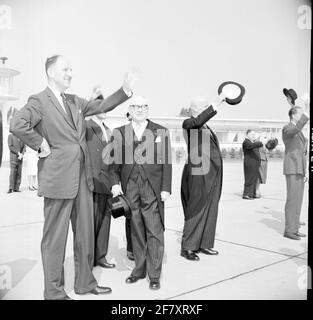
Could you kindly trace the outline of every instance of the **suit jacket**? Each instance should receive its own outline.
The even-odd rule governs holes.
[[[214,132],[209,127],[206,123],[217,113],[211,105],[196,117],[191,117],[183,121],[184,137],[187,143],[188,157],[183,171],[181,183],[181,197],[185,216],[185,220],[189,220],[198,214],[203,212],[204,207],[208,209],[212,215],[217,214],[216,198],[218,202],[221,196],[223,179],[223,162],[218,139]]]
[[[93,182],[89,155],[87,151],[86,136],[86,124],[84,118],[87,116],[110,111],[123,102],[128,99],[122,88],[110,96],[103,100],[98,100],[88,101],[75,95],[66,94],[66,98],[74,121],[74,126],[55,96],[48,87],[43,91],[30,97],[27,103],[14,117],[11,122],[10,131],[22,140],[27,145],[37,151],[42,143],[43,137],[46,139],[51,149],[51,154],[44,158],[40,158],[38,162],[38,178],[39,186],[38,195],[54,199],[72,199],[76,197],[78,191],[80,176],[80,164],[81,150],[84,154],[87,183],[90,190],[93,191]]]
[[[222,158],[218,139],[216,135],[210,127],[205,123],[218,113],[210,106],[196,117],[191,117],[185,120],[184,121],[182,126],[184,130],[184,137],[186,141],[187,145],[188,155],[188,164],[192,167],[203,167],[204,171],[206,169],[203,162],[195,163],[194,159],[196,159],[198,155],[204,159],[208,157],[210,161],[210,169],[222,169]],[[209,141],[210,145],[207,145]]]
[[[24,143],[18,138],[12,134],[9,134],[8,139],[8,145],[10,152],[10,162],[15,162],[19,161],[18,158],[18,153],[20,153],[24,154],[26,150],[26,147]]]
[[[252,142],[252,141],[247,138],[243,141],[243,142],[242,146],[244,155],[244,162],[255,162],[259,163],[261,160],[260,150],[259,150],[263,145],[263,143],[259,141]]]
[[[284,126],[282,132],[282,138],[285,145],[285,152],[283,168],[283,174],[297,174],[306,175],[306,157],[307,153],[308,139],[303,135],[302,130],[305,125],[308,121],[308,117],[303,113],[296,125],[291,122]]]
[[[261,147],[260,149],[259,147],[260,160],[263,161],[268,161],[268,157],[269,159],[268,154],[269,152],[267,148],[265,147]]]
[[[103,161],[102,154],[103,149],[106,147],[110,140],[111,132],[109,128],[106,125],[105,128],[107,134],[108,142],[104,138],[102,130],[96,122],[91,119],[91,120],[86,121],[86,137],[87,145],[90,157],[90,161],[94,186],[93,192],[103,194],[111,194],[110,187],[109,170],[109,166]]]
[[[109,166],[111,185],[119,184],[120,182],[124,193],[126,192],[127,183],[131,172],[135,163],[142,164],[148,179],[153,189],[158,201],[158,206],[164,228],[164,204],[161,200],[160,195],[161,191],[166,191],[171,193],[172,169],[171,158],[171,147],[169,133],[167,129],[160,125],[148,120],[148,124],[143,136],[147,137],[146,141],[142,143],[142,146],[133,150],[133,142],[134,132],[131,123],[118,128],[113,131],[112,145],[114,149],[114,162]]]

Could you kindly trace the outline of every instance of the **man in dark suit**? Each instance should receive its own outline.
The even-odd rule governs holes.
[[[259,178],[259,169],[261,162],[261,158],[259,150],[263,145],[263,142],[256,140],[256,134],[254,130],[248,129],[246,133],[246,137],[242,145],[244,156],[244,179],[245,177],[244,185],[244,189],[242,198],[246,200],[252,200],[259,197],[257,194],[257,186]]]
[[[104,268],[114,268],[115,265],[107,262],[106,257],[108,249],[110,229],[111,217],[110,211],[108,209],[107,202],[111,195],[108,165],[103,161],[102,156],[103,149],[106,147],[111,137],[111,130],[105,125],[104,121],[106,117],[105,113],[93,115],[91,119],[86,122],[86,139],[91,162],[94,187],[93,194],[93,204],[95,224],[95,249],[94,266],[98,265]]]
[[[19,187],[20,187],[22,171],[23,157],[24,154],[26,149],[24,143],[18,138],[12,134],[9,134],[8,139],[8,144],[10,152],[10,172],[9,185],[9,189],[7,193],[18,192],[20,192]]]
[[[307,179],[306,158],[307,154],[308,140],[304,135],[302,131],[303,128],[309,119],[308,112],[308,106],[307,104],[304,111],[298,107],[292,107],[289,111],[290,122],[282,128],[282,138],[285,145],[285,152],[283,168],[283,172],[286,178],[287,191],[287,195],[285,207],[285,229],[284,236],[293,240],[299,240],[306,235],[299,232],[300,216],[303,198],[304,186],[305,182]]]
[[[170,138],[167,129],[147,119],[148,113],[148,105],[144,97],[134,97],[128,109],[133,120],[127,125],[113,130],[114,161],[110,168],[113,198],[124,192],[131,206],[132,215],[131,220],[131,232],[135,266],[130,276],[126,279],[126,283],[133,283],[142,278],[149,276],[151,289],[160,289],[160,279],[164,249],[164,203],[171,194],[171,181],[172,175]]]
[[[77,294],[102,294],[111,292],[111,288],[99,287],[92,271],[94,260],[94,234],[93,201],[92,197],[93,183],[89,154],[87,150],[85,117],[91,115],[110,111],[130,97],[134,78],[131,74],[126,75],[123,86],[117,92],[103,100],[88,101],[71,94],[65,94],[64,91],[70,87],[72,76],[72,71],[70,63],[65,57],[57,55],[47,59],[45,66],[48,79],[48,87],[43,91],[30,97],[26,105],[16,114],[11,123],[10,131],[22,140],[27,145],[39,152],[38,170],[39,196],[44,196],[44,228],[41,246],[45,284],[44,299],[57,299],[66,300],[70,299],[64,291],[64,273],[63,266],[69,223],[71,219],[74,238],[75,282],[74,289]]]
[[[184,167],[181,182],[181,199],[183,207],[185,219],[181,247],[181,255],[187,259],[195,261],[199,260],[198,252],[208,255],[217,255],[218,251],[214,249],[215,235],[217,220],[219,200],[221,195],[222,185],[223,164],[218,139],[211,128],[206,124],[217,112],[217,107],[224,101],[225,97],[222,93],[215,103],[210,105],[204,97],[197,97],[192,100],[190,108],[190,112],[192,116],[184,121],[182,126],[184,130],[184,137],[187,143],[188,155],[187,161]]]

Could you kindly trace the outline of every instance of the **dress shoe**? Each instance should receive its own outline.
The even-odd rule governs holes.
[[[143,277],[138,277],[131,275],[127,278],[126,279],[126,283],[130,284],[133,283],[137,282],[139,279],[143,279]]]
[[[75,300],[71,298],[67,295],[66,296],[62,298],[54,299],[52,300]],[[49,300],[51,299],[46,299],[46,298],[43,300]]]
[[[307,224],[305,222],[301,222],[300,220],[299,225],[301,226],[305,226]]]
[[[243,199],[248,200],[254,200],[254,198],[246,195],[242,197]]]
[[[262,197],[260,195],[256,195],[252,198],[256,199],[260,199]]]
[[[9,195],[9,193],[13,193],[13,189],[9,189],[7,192]]]
[[[15,189],[12,191],[17,192],[22,192],[18,189]]]
[[[306,234],[298,232],[295,234],[299,237],[306,237]]]
[[[285,231],[284,236],[284,237],[294,240],[301,240],[301,237],[296,234],[292,233],[286,233]]]
[[[199,252],[209,255],[218,255],[219,253],[219,252],[213,249],[209,248],[200,248]]]
[[[96,286],[95,288],[90,291],[89,291],[85,293],[77,293],[81,295],[84,294],[93,294],[95,295],[108,294],[112,292],[112,289],[109,287]]]
[[[181,250],[181,256],[189,260],[196,261],[200,260],[196,253],[194,251],[188,250]]]
[[[160,284],[159,280],[154,280],[152,281],[151,279],[149,286],[149,288],[153,290],[157,290],[160,289]]]
[[[132,261],[136,260],[134,258],[134,254],[132,252],[128,251],[127,252],[127,258]]]
[[[31,187],[35,190],[38,190],[38,188],[34,186]]]
[[[114,264],[108,263],[105,259],[105,261],[97,263],[97,266],[99,266],[103,268],[114,268],[117,266]]]

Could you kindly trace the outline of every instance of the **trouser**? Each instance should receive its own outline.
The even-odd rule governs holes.
[[[133,253],[133,250],[131,236],[131,219],[126,218],[125,221],[125,230],[126,234],[127,248],[127,252],[129,252]]]
[[[9,185],[9,189],[18,190],[19,190],[20,185],[21,183],[22,165],[23,161],[19,161],[19,160],[17,161],[11,161],[10,164],[10,170]]]
[[[75,278],[74,289],[76,293],[85,293],[91,290],[97,286],[97,282],[93,275],[92,270],[94,262],[94,225],[92,192],[88,188],[86,177],[85,169],[82,165],[80,176],[78,195],[73,199],[56,199],[44,198],[44,222],[43,237],[41,247],[44,275],[44,281],[45,285],[44,294],[45,299],[58,299],[63,298],[66,294],[64,290],[64,268],[63,266],[69,225],[69,221],[71,221],[74,237],[74,250]]]
[[[110,230],[111,218],[111,214],[108,208],[107,203],[108,199],[112,196],[106,194],[94,193],[93,194],[94,221],[95,227],[95,247],[94,264],[95,266],[101,263],[106,261],[106,257],[108,249]]]
[[[304,176],[299,174],[289,174],[285,175],[286,179],[287,193],[285,208],[285,233],[297,233],[299,228],[300,216],[303,198],[304,188]]]
[[[190,219],[185,219],[181,246],[183,250],[188,250],[197,251],[201,248],[204,249],[209,249],[214,247],[218,213],[218,209],[220,197],[221,184],[222,174],[220,170],[215,179],[215,184],[212,188],[210,193],[206,196],[205,203],[199,212]]]
[[[129,179],[126,190],[126,196],[130,203],[132,212],[131,223],[131,234],[133,250],[135,262],[135,267],[132,272],[132,275],[143,279],[148,273],[150,280],[159,280],[161,272],[164,252],[164,231],[159,211],[157,199],[151,186],[148,180],[143,180],[139,174],[137,181]]]

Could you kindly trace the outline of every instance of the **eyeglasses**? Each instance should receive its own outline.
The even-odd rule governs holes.
[[[129,106],[135,109],[141,109],[139,108],[146,110],[148,107],[148,105],[131,105]]]

